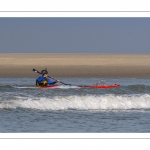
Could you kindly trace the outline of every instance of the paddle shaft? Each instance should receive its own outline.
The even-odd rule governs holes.
[[[57,81],[55,78],[48,76],[50,78],[56,81]],[[69,85],[71,84],[66,84],[60,81],[59,82],[65,85]]]

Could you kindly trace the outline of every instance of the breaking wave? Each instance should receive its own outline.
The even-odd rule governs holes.
[[[22,108],[26,109],[43,110],[92,110],[130,110],[134,109],[135,110],[146,109],[150,109],[150,95],[148,94],[140,94],[122,95],[107,94],[105,95],[96,95],[76,96],[77,95],[69,96],[55,96],[50,98],[48,97],[39,97],[41,98],[35,97],[36,98],[30,97],[24,97],[18,96],[11,98],[13,99],[5,100],[0,100],[0,109],[13,109]]]

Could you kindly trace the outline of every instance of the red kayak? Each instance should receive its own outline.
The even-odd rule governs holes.
[[[59,86],[61,85],[57,85],[56,83],[56,85],[44,86],[39,86],[39,88],[54,88]]]
[[[83,85],[84,86],[81,85],[75,87],[82,88],[104,88],[102,89],[111,88],[115,88],[120,86],[120,84],[113,84],[111,85],[96,85],[85,86]],[[57,85],[43,86],[38,87],[41,88],[51,88],[49,89],[54,88],[61,86],[62,85],[59,85],[55,84]],[[71,85],[74,86],[76,85]]]

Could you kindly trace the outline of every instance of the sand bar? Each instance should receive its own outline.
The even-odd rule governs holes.
[[[35,73],[31,70],[34,68],[40,71],[43,69],[47,68],[49,72],[49,76],[56,77],[88,77],[111,78],[150,78],[150,55],[130,55],[108,54],[0,54],[0,77],[31,77],[35,78],[39,75]]]

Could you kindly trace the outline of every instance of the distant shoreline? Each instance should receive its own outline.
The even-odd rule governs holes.
[[[36,78],[38,74],[35,73],[31,70],[34,68],[40,71],[43,69],[47,68],[50,76],[59,78],[64,77],[72,77],[76,78],[81,77],[89,78],[93,77],[104,78],[150,78],[150,54],[94,54],[73,54],[69,53],[65,54],[59,54],[57,53],[53,54],[43,53],[45,54],[35,53],[0,53],[0,77],[31,77]]]

